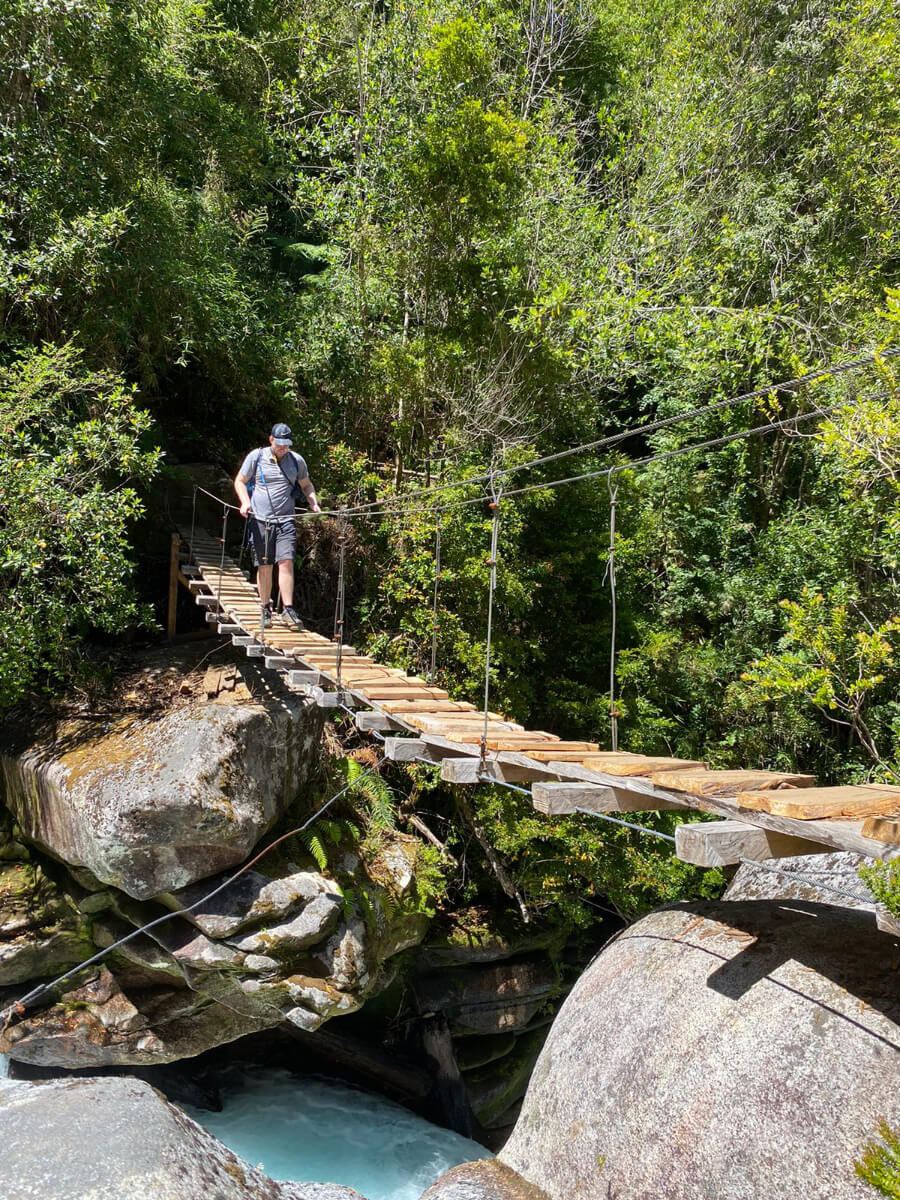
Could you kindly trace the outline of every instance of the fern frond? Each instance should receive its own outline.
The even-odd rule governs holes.
[[[327,849],[318,830],[319,822],[311,829],[303,831],[300,836],[306,848],[313,858],[320,870],[324,871],[328,869],[329,862]]]
[[[396,827],[396,798],[391,788],[381,777],[375,774],[366,775],[364,767],[352,759],[347,759],[345,769],[346,777],[353,786],[354,793],[366,802],[366,815],[370,826],[375,829],[388,830]]]

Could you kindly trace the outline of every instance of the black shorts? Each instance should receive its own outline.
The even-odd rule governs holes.
[[[293,518],[258,518],[251,515],[248,520],[253,554],[254,565],[269,565],[286,560],[293,560],[296,550],[296,526]]]

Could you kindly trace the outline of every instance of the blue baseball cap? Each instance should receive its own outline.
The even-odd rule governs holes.
[[[291,446],[292,444],[290,427],[284,423],[277,423],[270,431],[276,445],[283,446]]]

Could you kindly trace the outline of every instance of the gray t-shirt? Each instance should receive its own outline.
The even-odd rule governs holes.
[[[251,510],[256,517],[264,518],[294,516],[295,508],[291,493],[293,485],[309,477],[306,461],[297,453],[289,451],[279,464],[269,446],[249,452],[241,467],[240,476],[248,485],[252,483]]]

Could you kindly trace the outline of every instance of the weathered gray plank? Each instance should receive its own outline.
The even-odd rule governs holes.
[[[731,865],[746,859],[757,861],[796,855],[808,855],[830,852],[832,847],[814,841],[777,832],[740,821],[726,819],[718,821],[679,825],[675,832],[677,857],[683,861],[702,867]]]
[[[441,778],[445,781],[460,784],[474,785],[483,782],[483,776],[488,776],[499,781],[517,783],[547,778],[546,772],[527,767],[502,764],[487,758],[482,771],[479,757],[445,757],[441,763]]]
[[[625,812],[654,811],[660,808],[675,808],[684,809],[684,805],[644,796],[630,791],[620,786],[566,782],[535,782],[532,786],[532,800],[536,810],[551,815],[576,812],[579,808],[597,812]]]

